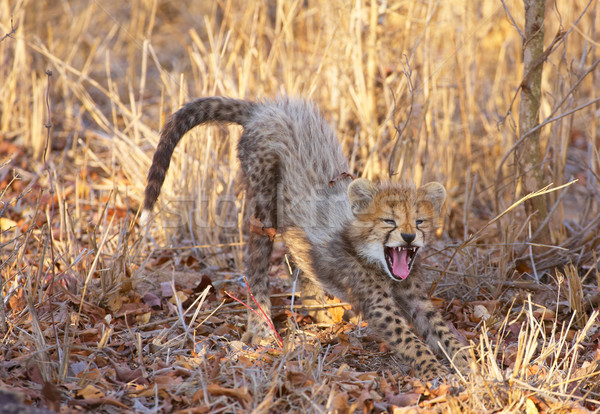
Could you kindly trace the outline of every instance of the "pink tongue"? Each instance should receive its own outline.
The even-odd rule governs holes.
[[[402,279],[404,279],[408,276],[409,272],[407,257],[407,250],[403,249],[398,249],[394,248],[392,251],[392,269],[394,274]]]

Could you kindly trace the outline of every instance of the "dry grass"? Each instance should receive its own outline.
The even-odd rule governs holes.
[[[19,389],[27,403],[104,411],[165,411],[196,407],[194,412],[349,412],[373,409],[398,412],[418,402],[401,396],[420,395],[420,410],[531,412],[598,409],[598,313],[586,314],[586,297],[598,292],[600,134],[597,130],[600,46],[597,29],[600,7],[596,1],[576,0],[547,7],[546,45],[562,29],[567,32],[545,64],[541,120],[548,121],[541,131],[546,182],[554,189],[577,178],[577,182],[550,194],[552,248],[539,249],[526,242],[534,236],[519,201],[523,196],[512,163],[518,97],[513,101],[522,77],[520,36],[511,19],[521,28],[523,11],[520,1],[356,2],[340,1],[257,1],[181,2],[143,0],[90,2],[0,1],[0,272],[2,279],[0,385]],[[439,302],[462,334],[474,340],[474,375],[455,379],[452,387],[433,390],[390,369],[393,359],[359,331],[339,327],[303,333],[294,323],[286,328],[284,351],[242,349],[236,339],[245,314],[230,302],[218,308],[225,288],[244,295],[241,279],[244,196],[239,190],[235,144],[239,128],[211,126],[192,131],[176,151],[148,239],[134,223],[153,149],[165,117],[194,96],[220,95],[260,99],[286,94],[314,99],[337,130],[354,173],[374,179],[387,178],[389,170],[420,183],[435,179],[445,184],[451,196],[443,235],[428,261]],[[179,299],[157,307],[143,293],[159,291],[159,281],[171,283]],[[201,294],[199,272],[217,289],[216,295]],[[279,294],[281,316],[301,318]],[[288,270],[280,257],[274,259],[273,274],[282,275]]]

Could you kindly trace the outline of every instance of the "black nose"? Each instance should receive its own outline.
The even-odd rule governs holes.
[[[405,233],[401,233],[401,237],[408,243],[410,243],[415,240],[416,235],[414,234]]]

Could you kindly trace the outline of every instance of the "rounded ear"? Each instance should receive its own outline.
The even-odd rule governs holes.
[[[378,188],[365,178],[359,178],[352,181],[349,186],[347,191],[352,211],[355,214],[365,213],[367,208],[372,202],[378,190]]]
[[[420,187],[417,191],[417,200],[425,200],[431,202],[432,205],[437,215],[440,215],[443,207],[446,200],[447,193],[443,185],[437,182],[430,182]]]

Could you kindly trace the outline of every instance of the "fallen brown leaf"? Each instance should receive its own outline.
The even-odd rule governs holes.
[[[418,404],[422,396],[423,395],[418,393],[412,392],[407,393],[395,394],[386,394],[386,398],[389,404],[399,407],[405,407],[414,406]]]
[[[206,388],[206,392],[213,396],[226,396],[230,397],[235,398],[245,403],[252,402],[252,397],[249,393],[247,387],[242,387],[234,389],[223,387],[215,383],[211,383]],[[194,394],[193,401],[197,402],[201,401],[204,397],[204,390],[200,389]]]
[[[340,392],[335,395],[332,400],[331,409],[335,411],[340,414],[348,414],[350,411],[349,398],[348,393],[344,392]]]
[[[58,388],[54,383],[44,382],[42,389],[42,395],[46,402],[46,404],[51,410],[58,411],[60,410],[61,398],[60,390]]]
[[[314,382],[306,372],[296,371],[288,371],[286,374],[286,379],[290,387],[297,388],[305,387],[310,386],[314,384]]]
[[[161,304],[161,300],[158,296],[153,293],[149,292],[147,292],[143,297],[143,301],[151,308],[154,310],[159,310],[162,308]]]
[[[148,380],[144,377],[140,368],[133,370],[125,364],[121,364],[115,367],[116,378],[120,381],[125,383],[134,382],[134,381],[138,384],[143,385],[148,384]]]
[[[92,399],[97,399],[105,397],[105,395],[103,391],[93,385],[89,384],[82,389],[76,392],[76,396],[85,400]]]
[[[103,397],[99,398],[88,398],[84,399],[70,400],[68,404],[71,406],[77,406],[90,407],[100,405],[112,405],[126,410],[130,410],[131,408],[125,404],[113,398],[109,397]]]

